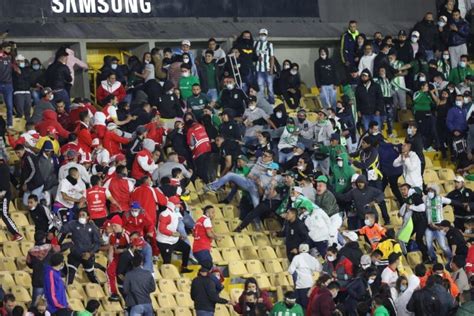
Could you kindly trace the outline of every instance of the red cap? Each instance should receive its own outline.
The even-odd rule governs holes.
[[[131,241],[132,246],[137,247],[143,247],[145,245],[145,241],[140,237],[138,238],[136,238],[132,240],[132,243]]]
[[[169,197],[168,201],[176,205],[180,205],[181,201],[179,197],[175,195],[176,196],[173,196]]]
[[[122,226],[123,226],[123,223],[121,217],[119,215],[115,215],[110,221],[110,224],[116,224]]]
[[[106,229],[107,227],[111,226],[111,224],[110,220],[107,220],[103,223],[102,228],[102,229]]]
[[[121,161],[125,161],[126,160],[126,156],[124,154],[120,153],[115,156],[115,161],[117,162]]]

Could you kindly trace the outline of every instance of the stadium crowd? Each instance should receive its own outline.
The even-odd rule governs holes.
[[[377,32],[369,39],[353,20],[342,35],[340,52],[322,47],[314,64],[314,79],[319,92],[317,108],[309,108],[304,101],[298,64],[289,60],[278,62],[268,29],[260,29],[255,39],[251,31],[243,31],[227,52],[212,37],[201,55],[191,50],[191,41],[183,40],[179,48],[154,49],[142,57],[132,56],[122,65],[116,56],[106,56],[99,75],[95,103],[87,98],[71,96],[75,70],[88,67],[68,47],[59,47],[51,64],[43,64],[38,58],[26,59],[19,44],[3,41],[0,54],[0,89],[7,111],[0,123],[0,180],[0,191],[3,221],[14,242],[24,238],[9,214],[10,201],[20,197],[35,225],[34,244],[25,261],[32,270],[32,302],[27,311],[16,303],[14,295],[0,288],[3,305],[0,316],[72,315],[65,291],[72,284],[81,265],[90,283],[98,283],[96,269],[106,270],[111,302],[124,300],[128,315],[154,315],[150,296],[155,290],[155,265],[171,263],[178,251],[183,276],[192,272],[191,264],[201,265],[190,290],[197,316],[214,315],[215,304],[229,304],[240,315],[304,316],[329,315],[474,315],[474,193],[465,184],[474,179],[474,107],[472,101],[474,73],[467,53],[473,43],[474,10],[470,1],[447,0],[434,14],[429,12],[409,30],[401,30],[394,36]],[[204,183],[201,195],[216,193],[221,203],[238,205],[240,222],[233,232],[240,233],[251,224],[255,232],[264,231],[263,219],[274,218],[283,225],[275,237],[283,237],[294,286],[278,302],[252,278],[246,278],[243,293],[236,302],[219,297],[227,269],[215,265],[211,253],[213,242],[225,238],[213,228],[216,206],[204,205],[201,217],[194,221],[189,189],[196,182]],[[440,151],[444,160],[455,164],[454,186],[444,194],[440,184],[425,181],[426,152]],[[401,145],[389,142],[397,137],[395,125],[408,115],[413,119],[403,121],[407,136]],[[96,314],[101,303],[91,296],[85,311],[73,313],[83,316]],[[422,252],[420,262],[411,269],[406,258],[414,251]],[[26,119],[24,131],[13,130],[14,117]],[[454,211],[454,221],[446,219],[443,207],[449,204]],[[101,266],[95,259],[99,251],[107,255],[107,266]],[[10,162],[7,147],[14,149],[18,162]],[[395,206],[387,205],[386,192],[392,192]]]

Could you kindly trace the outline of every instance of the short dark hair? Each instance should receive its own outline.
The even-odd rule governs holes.
[[[87,302],[86,309],[88,312],[93,313],[100,307],[100,302],[98,300],[92,299]]]
[[[434,263],[436,264],[433,264],[432,270],[435,271],[444,271],[444,269],[443,264],[439,263]]]
[[[414,272],[417,277],[421,277],[425,276],[427,270],[425,265],[422,263],[415,265],[415,267]]]
[[[339,290],[340,288],[340,286],[338,282],[337,281],[333,281],[329,283],[327,287],[328,290],[336,289]]]
[[[64,262],[64,257],[62,253],[54,253],[51,257],[50,262],[52,267],[57,266]]]
[[[93,175],[92,177],[91,175],[90,182],[92,186],[96,185],[100,182],[101,178],[97,175]]]
[[[212,37],[208,39],[208,43],[213,42],[217,42],[215,38]]]
[[[381,295],[377,294],[373,299],[375,304],[379,306],[382,305],[383,305],[384,300]]]
[[[81,121],[85,119],[85,118],[89,116],[89,115],[88,111],[83,111],[79,113],[79,118]]]
[[[172,177],[175,178],[178,174],[182,173],[182,170],[179,168],[173,168],[171,172]]]
[[[350,19],[349,24],[357,24],[357,21],[355,20],[351,20]]]
[[[407,187],[409,190],[411,187],[411,185],[407,183],[404,183],[400,185],[400,188],[405,187]]]
[[[213,56],[214,56],[214,51],[208,49],[208,50],[205,51],[205,55],[209,54]]]
[[[196,87],[194,86],[200,87],[200,84],[199,83],[195,83],[191,86],[194,87]]]
[[[16,301],[16,299],[14,295],[10,293],[8,293],[4,295],[3,302],[12,302]]]
[[[75,167],[71,167],[70,169],[69,167],[68,174],[69,175],[71,175],[73,171],[77,171],[79,170]]]
[[[382,256],[383,258],[383,254],[381,250],[377,249],[375,249],[371,254],[371,256]]]
[[[132,259],[132,265],[134,268],[139,267],[143,264],[143,256],[140,254],[135,254],[135,255]]]
[[[29,199],[36,201],[34,202],[38,202],[38,200],[39,200],[37,195],[33,194],[31,194],[28,196],[28,200],[31,200]]]
[[[212,205],[206,205],[203,209],[203,213],[206,214],[208,210],[212,209],[215,207]]]
[[[25,148],[23,144],[17,144],[14,148],[15,151],[21,150],[25,150]]]

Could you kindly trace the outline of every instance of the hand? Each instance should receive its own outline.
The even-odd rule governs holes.
[[[455,32],[459,31],[458,30],[457,26],[453,24],[450,25],[450,30],[451,30]]]
[[[82,254],[82,258],[83,260],[87,260],[91,257],[91,253],[87,252],[86,252]]]
[[[180,233],[178,232],[173,232],[172,235],[174,237],[180,237]]]
[[[153,238],[154,233],[152,232],[148,232],[147,235],[148,237]]]
[[[295,254],[299,253],[297,252],[299,251],[295,248],[291,250],[290,253]]]

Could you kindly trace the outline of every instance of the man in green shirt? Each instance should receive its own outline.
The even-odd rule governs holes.
[[[333,133],[330,138],[330,144],[329,146],[321,145],[319,148],[319,152],[324,154],[328,154],[329,156],[330,169],[333,173],[335,168],[337,163],[336,157],[344,157],[347,161],[348,157],[347,150],[345,146],[340,145],[340,135],[336,133]]]
[[[77,313],[77,316],[92,316],[97,314],[100,306],[100,302],[94,299],[90,299],[92,300],[89,300],[86,306],[86,309],[83,311]]]
[[[374,303],[375,307],[374,316],[390,316],[390,314],[387,309],[383,304],[383,300],[381,296],[380,295],[376,295],[374,298]]]
[[[344,193],[351,184],[351,179],[355,172],[353,168],[349,165],[347,157],[343,156],[338,156],[336,159],[336,166],[332,169],[332,175],[330,179],[330,183],[336,193]]]
[[[192,87],[195,83],[199,84],[199,80],[196,76],[192,76],[191,73],[191,66],[188,64],[182,63],[181,66],[181,76],[179,80],[179,88],[181,95],[182,100],[187,100],[192,94]]]
[[[289,291],[285,293],[284,300],[276,303],[270,313],[270,316],[304,316],[304,312],[302,306],[296,303],[296,295],[294,291]]]
[[[220,75],[219,70],[216,59],[214,59],[214,51],[210,50],[206,50],[204,56],[204,60],[198,67],[198,71],[202,89],[208,98],[210,100],[215,102],[218,98],[219,83],[218,79]]]
[[[193,114],[198,121],[201,120],[202,116],[203,116],[204,108],[210,103],[207,97],[204,93],[201,93],[201,88],[199,84],[200,83],[194,83],[192,86],[192,95],[186,100],[187,106],[191,109]]]
[[[449,82],[453,82],[456,86],[457,85],[463,82],[467,76],[474,76],[474,71],[470,66],[468,63],[468,56],[466,55],[462,55],[460,59],[460,61],[457,67],[452,69],[450,72],[448,79]]]

